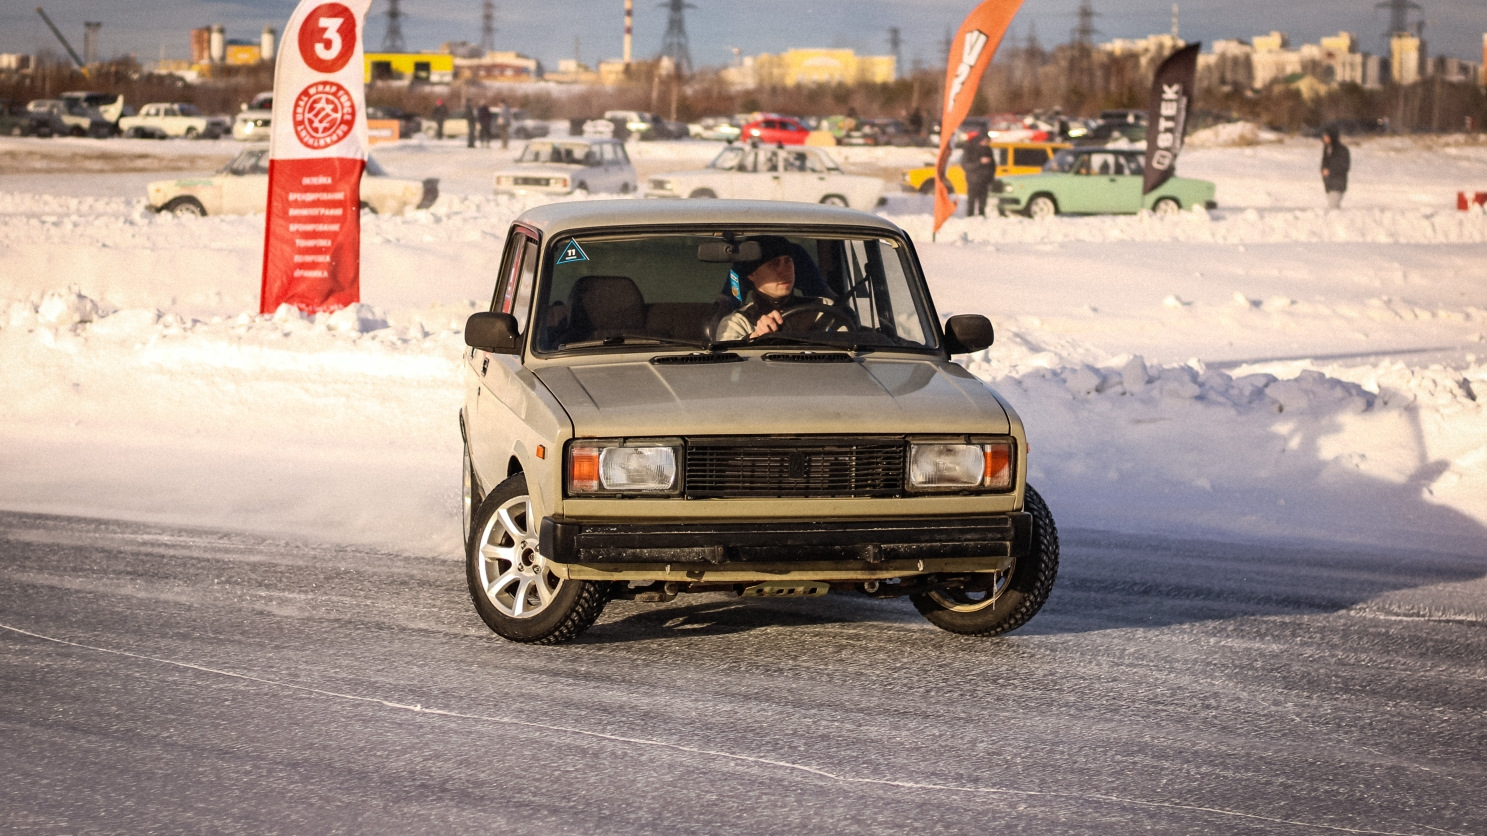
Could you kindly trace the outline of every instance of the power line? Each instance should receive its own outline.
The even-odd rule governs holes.
[[[684,20],[684,9],[697,7],[683,0],[670,0],[660,6],[669,9],[668,24],[660,54],[671,59],[677,72],[682,75],[690,75],[693,67],[690,55]]]
[[[481,47],[483,52],[490,52],[495,50],[495,3],[491,0],[483,0],[482,7],[482,24]]]
[[[399,5],[400,0],[388,0],[387,25],[381,48],[383,52],[394,53],[406,52],[406,47],[401,28],[402,15]]]

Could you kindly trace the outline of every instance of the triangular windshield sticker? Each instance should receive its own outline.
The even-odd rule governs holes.
[[[570,263],[589,260],[588,257],[575,239],[571,239],[555,263],[559,265]]]

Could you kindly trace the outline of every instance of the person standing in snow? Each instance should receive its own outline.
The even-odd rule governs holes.
[[[1347,189],[1350,166],[1350,153],[1348,148],[1340,142],[1337,127],[1327,127],[1323,134],[1323,152],[1321,164],[1321,172],[1329,208],[1334,209],[1340,208],[1342,198]]]
[[[444,137],[444,123],[449,117],[449,109],[443,99],[438,99],[435,106],[432,111],[432,117],[436,126],[436,138],[442,140]]]
[[[962,155],[962,166],[967,186],[967,217],[985,217],[989,191],[995,178],[996,166],[995,156],[984,133],[978,133],[963,146]]]

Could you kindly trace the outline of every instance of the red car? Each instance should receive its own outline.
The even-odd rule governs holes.
[[[744,125],[741,130],[741,139],[746,142],[756,139],[762,144],[803,145],[810,131],[794,118],[773,116],[759,119]]]

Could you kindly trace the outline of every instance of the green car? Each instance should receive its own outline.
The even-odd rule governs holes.
[[[1041,173],[1001,179],[998,208],[1002,215],[1017,212],[1036,218],[1064,214],[1134,214],[1144,208],[1158,214],[1172,214],[1196,205],[1215,209],[1215,185],[1210,181],[1173,177],[1153,192],[1142,196],[1144,151],[1101,148],[1072,148],[1059,151]]]

